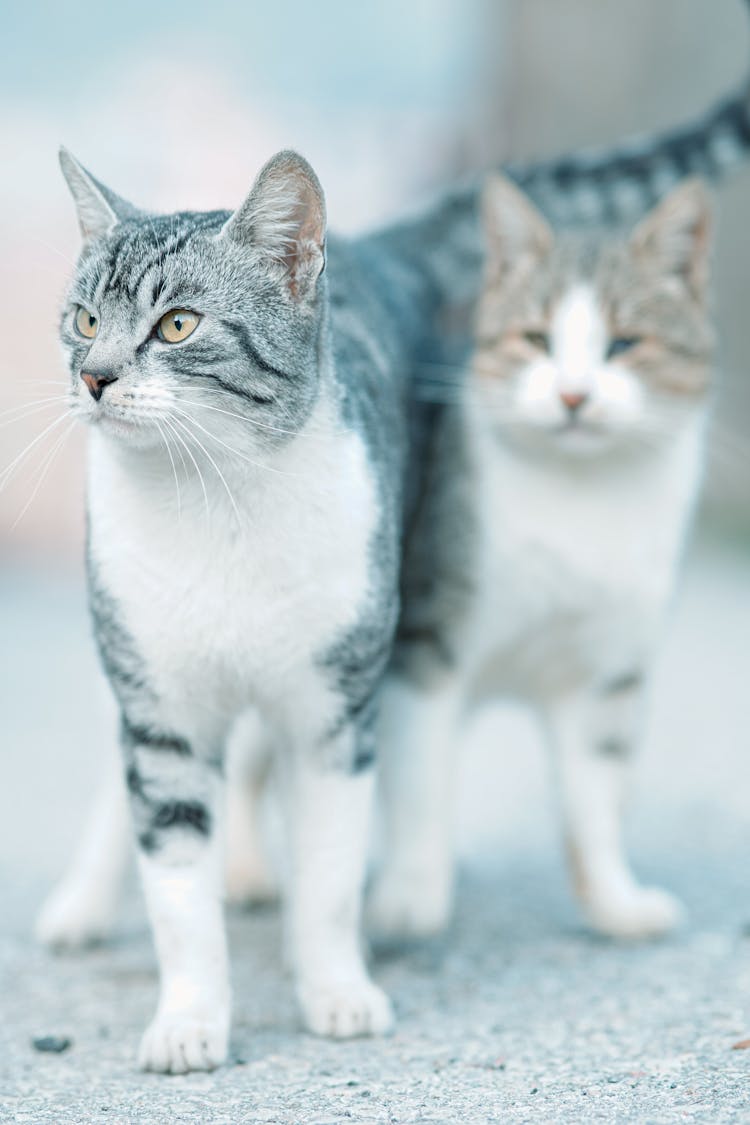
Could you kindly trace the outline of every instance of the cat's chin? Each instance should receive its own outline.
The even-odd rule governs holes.
[[[108,412],[98,411],[87,416],[86,423],[96,428],[99,433],[123,445],[139,449],[145,449],[153,447],[159,444],[159,434],[157,429],[153,424],[143,420],[132,420]]]
[[[573,457],[594,457],[604,453],[609,452],[619,444],[616,434],[609,430],[590,425],[585,424],[566,424],[557,428],[549,435],[549,439],[556,449],[565,455]]]
[[[501,439],[532,456],[545,456],[575,460],[585,460],[607,455],[625,446],[627,442],[625,435],[613,430],[586,424],[546,426],[531,425],[500,431]]]

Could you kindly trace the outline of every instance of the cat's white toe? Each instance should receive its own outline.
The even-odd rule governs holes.
[[[317,1035],[343,1039],[362,1036],[383,1034],[391,1030],[394,1020],[391,1003],[386,994],[368,979],[354,982],[339,981],[312,985],[300,985],[299,998],[306,1028]]]
[[[170,1015],[166,1013],[156,1017],[143,1035],[138,1054],[138,1065],[142,1070],[174,1074],[212,1070],[226,1061],[228,1046],[228,1017],[204,1017],[188,1014]]]
[[[449,881],[442,876],[434,877],[424,874],[417,878],[393,873],[383,873],[375,880],[368,897],[366,908],[366,921],[368,930],[373,937],[381,939],[416,939],[432,937],[444,930],[449,920],[451,909],[451,890]]]
[[[63,949],[76,949],[105,940],[111,936],[114,924],[115,907],[109,897],[93,894],[90,889],[82,886],[61,884],[52,892],[44,903],[36,919],[34,930],[37,941],[50,948]]]
[[[661,936],[673,930],[683,921],[685,913],[682,905],[676,897],[659,888],[637,886],[625,894],[610,897],[587,905],[586,912],[589,920],[594,929],[607,936],[626,939],[644,939]]]

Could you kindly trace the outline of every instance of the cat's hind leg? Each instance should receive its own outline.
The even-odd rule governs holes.
[[[225,876],[227,897],[230,902],[245,905],[261,904],[276,901],[279,895],[278,878],[269,859],[267,842],[264,838],[265,818],[264,798],[268,789],[273,749],[270,731],[257,712],[253,711],[242,716],[232,734],[227,752],[227,779],[226,794],[227,804]]]
[[[642,885],[637,879],[626,856],[623,838],[623,818],[631,760],[639,734],[642,699],[641,674],[630,673],[614,678],[602,686],[572,695],[549,706],[546,713],[559,777],[566,841],[575,891],[588,921],[597,932],[620,938],[646,938],[665,934],[679,922],[683,913],[678,899],[660,888]]]
[[[67,870],[42,905],[35,923],[35,935],[40,942],[52,948],[76,949],[109,938],[114,925],[124,876],[132,849],[132,837],[127,797],[119,755],[113,754],[107,777],[96,794],[79,843]]]
[[[385,686],[381,706],[378,755],[382,825],[382,859],[367,900],[367,925],[374,938],[389,940],[423,938],[439,933],[449,920],[452,907],[454,879],[453,837],[456,740],[462,693],[457,678],[444,676],[428,689],[392,675]]]

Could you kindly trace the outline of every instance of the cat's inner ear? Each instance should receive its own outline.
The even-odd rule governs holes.
[[[685,284],[694,298],[701,303],[705,300],[709,276],[712,217],[712,209],[708,191],[700,179],[691,179],[684,182],[666,196],[635,228],[630,241],[631,251],[637,259],[647,262],[665,275],[676,277]]]
[[[60,147],[59,158],[62,171],[75,202],[81,234],[85,241],[105,235],[119,222],[141,216],[143,213],[100,183],[79,163],[67,149]]]
[[[502,277],[521,264],[544,257],[552,247],[554,240],[553,231],[542,215],[521,190],[503,175],[492,173],[487,177],[482,193],[481,207],[487,250],[487,264],[491,275]]]
[[[238,243],[254,247],[269,261],[279,266],[292,296],[300,300],[311,290],[323,267],[325,256],[326,213],[323,190],[314,171],[305,159],[293,151],[283,151],[274,156],[261,170],[249,195],[224,226],[221,235]]]

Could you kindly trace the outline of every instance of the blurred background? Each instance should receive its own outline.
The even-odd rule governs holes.
[[[261,163],[277,148],[296,146],[313,162],[327,191],[331,227],[354,232],[410,208],[467,170],[599,144],[685,122],[741,81],[750,62],[750,24],[738,0],[411,0],[211,3],[132,0],[125,6],[44,0],[23,4],[0,2],[0,319],[0,410],[61,395],[65,378],[56,340],[57,307],[79,243],[73,208],[57,166],[56,149],[62,141],[103,181],[138,204],[153,209],[232,207],[241,201]],[[62,864],[112,732],[107,702],[99,704],[82,585],[84,433],[75,430],[50,464],[44,461],[60,428],[37,442],[0,493],[0,683],[5,783],[0,788],[0,876],[28,902]],[[735,842],[750,824],[747,753],[750,613],[750,400],[748,286],[750,255],[750,168],[735,172],[719,191],[720,221],[716,266],[722,376],[702,518],[657,703],[654,756],[647,758],[641,784],[648,797],[641,813],[666,851],[696,815]],[[540,763],[534,748],[518,757],[492,755],[497,745],[532,747],[533,736],[498,709],[482,719],[467,764],[463,845],[479,854],[500,840],[539,840]],[[61,412],[58,400],[0,417],[0,472]],[[478,778],[503,770],[489,803]]]
[[[59,394],[63,371],[56,340],[57,307],[79,242],[73,208],[57,166],[56,149],[63,141],[93,172],[125,197],[152,209],[232,207],[241,201],[261,163],[277,148],[296,146],[313,162],[327,191],[331,226],[356,231],[412,207],[467,170],[602,144],[687,120],[741,80],[750,59],[750,22],[741,0],[628,0],[431,0],[315,3],[217,0],[211,5],[133,2],[126,8],[53,3],[11,4],[4,0],[0,49],[0,304],[5,331],[0,360],[0,410]],[[750,412],[750,319],[745,314],[745,274],[750,255],[750,169],[736,173],[720,192],[721,220],[717,258],[717,299],[720,315],[723,378],[706,500],[727,527],[750,529],[750,457],[745,443]],[[79,560],[82,523],[81,487],[84,434],[73,432],[19,523],[10,529],[28,501],[55,432],[40,442],[0,494],[0,548],[5,556]],[[0,470],[59,413],[57,402],[0,428]]]

